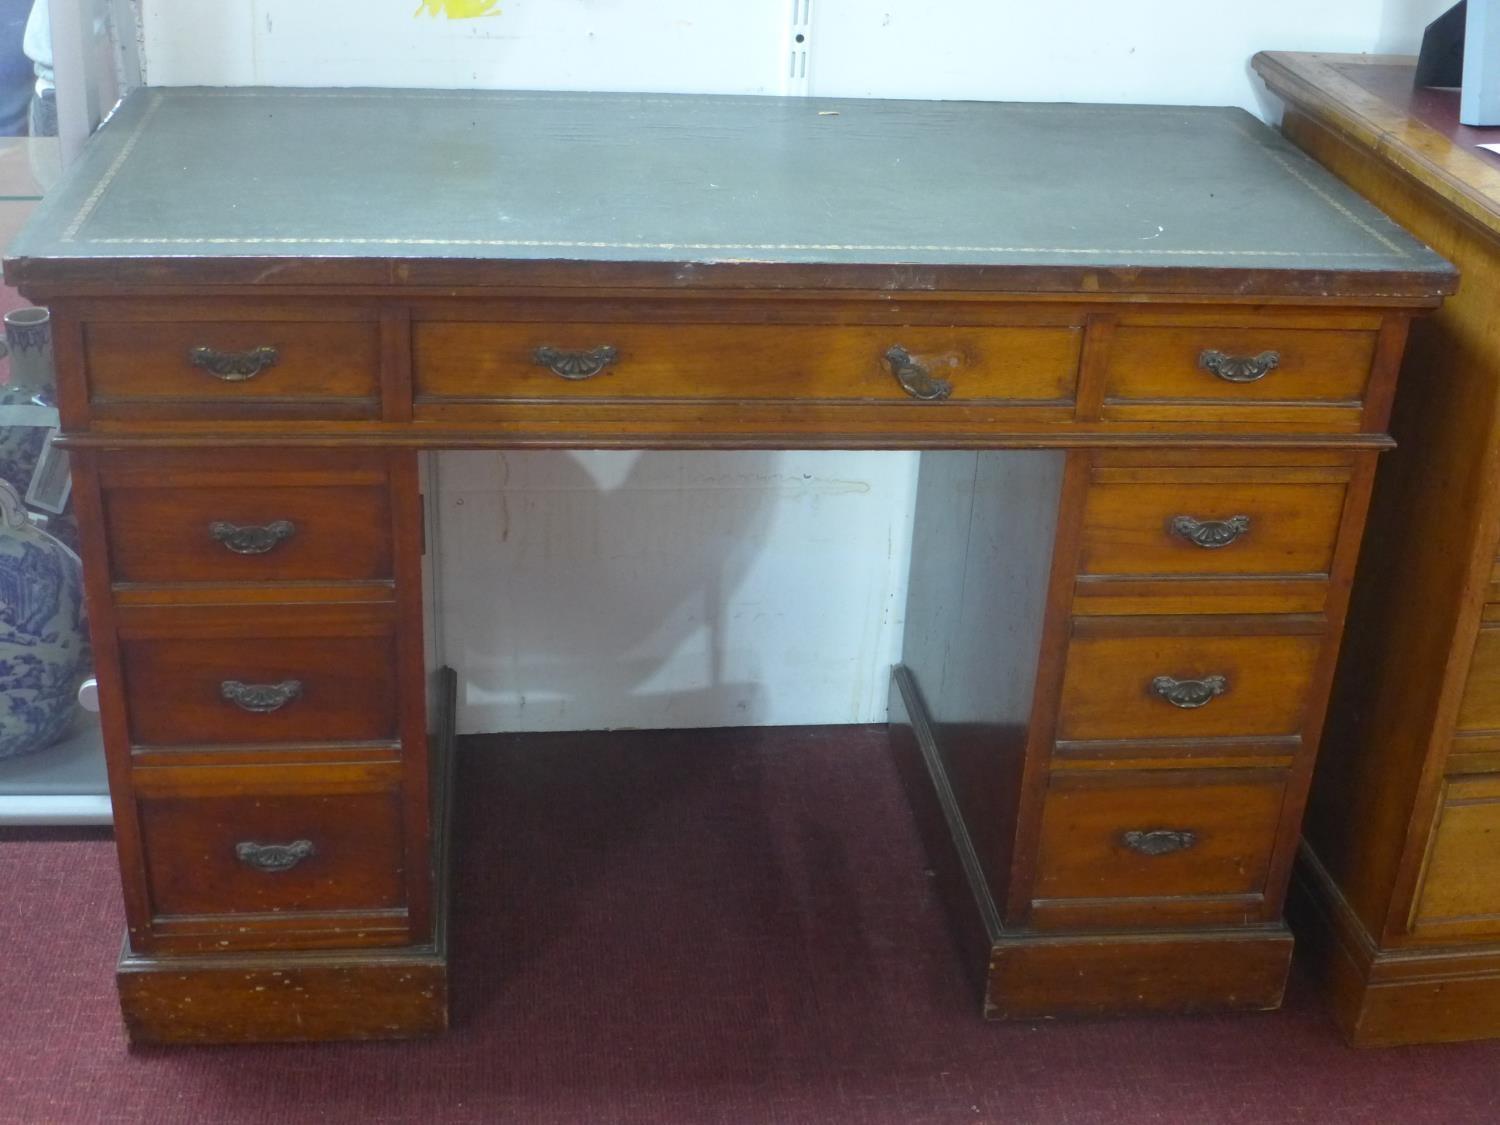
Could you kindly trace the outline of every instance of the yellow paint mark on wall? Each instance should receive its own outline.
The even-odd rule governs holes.
[[[414,15],[445,16],[449,19],[467,19],[501,14],[497,6],[500,0],[422,0]]]

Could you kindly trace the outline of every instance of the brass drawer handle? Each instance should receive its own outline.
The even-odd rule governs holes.
[[[1268,350],[1254,356],[1232,356],[1214,349],[1208,349],[1201,352],[1198,362],[1199,367],[1228,382],[1235,383],[1249,383],[1258,381],[1279,365],[1281,357],[1278,351]]]
[[[1200,679],[1179,679],[1161,674],[1151,681],[1150,688],[1154,694],[1173,706],[1182,709],[1196,709],[1204,706],[1228,690],[1228,680],[1222,675],[1213,675]]]
[[[1170,829],[1153,829],[1151,830],[1127,830],[1122,834],[1123,843],[1132,850],[1147,856],[1159,856],[1185,850],[1195,846],[1198,841],[1197,835],[1191,831]]]
[[[893,376],[910,397],[924,401],[940,401],[948,398],[952,392],[952,384],[948,381],[933,375],[927,367],[916,359],[902,346],[894,346],[886,351],[884,357],[890,365]]]
[[[1171,532],[1198,547],[1206,549],[1217,549],[1229,546],[1249,533],[1251,521],[1247,515],[1238,515],[1222,520],[1202,520],[1186,515],[1177,515],[1170,522]]]
[[[618,350],[612,345],[602,345],[591,349],[569,350],[548,346],[538,346],[533,353],[533,363],[547,368],[560,377],[571,380],[583,380],[597,375],[618,361]]]
[[[233,553],[241,555],[257,555],[267,553],[292,536],[296,530],[295,524],[287,520],[277,520],[264,525],[238,525],[225,521],[214,521],[208,526],[211,537]]]
[[[261,844],[250,841],[239,842],[235,847],[235,855],[241,862],[262,872],[275,873],[290,870],[304,860],[316,854],[316,850],[311,840],[299,839],[287,844]]]
[[[277,683],[251,684],[235,680],[224,680],[220,686],[222,698],[248,712],[259,713],[275,712],[300,696],[302,692],[302,681],[290,679]]]
[[[226,382],[243,382],[255,377],[264,370],[277,364],[280,358],[277,347],[266,345],[243,351],[222,351],[201,345],[190,349],[189,358],[191,363],[214,377]]]

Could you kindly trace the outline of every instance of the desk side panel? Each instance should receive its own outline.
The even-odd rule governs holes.
[[[938,749],[994,898],[1004,901],[1038,661],[1065,454],[1042,452],[924,452],[919,476],[903,657],[929,712]]]
[[[1400,942],[1409,931],[1409,919],[1494,553],[1500,505],[1500,363],[1500,322],[1494,317],[1494,294],[1500,286],[1500,243],[1415,184],[1397,175],[1330,129],[1295,109],[1289,109],[1283,127],[1292,139],[1464,270],[1462,289],[1436,315],[1414,322],[1390,426],[1399,447],[1381,461],[1350,609],[1349,626],[1307,820],[1305,837],[1374,939]]]

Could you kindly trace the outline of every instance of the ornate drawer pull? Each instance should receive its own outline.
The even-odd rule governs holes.
[[[1147,856],[1159,856],[1185,850],[1195,846],[1198,841],[1196,834],[1188,830],[1155,829],[1151,830],[1127,830],[1122,834],[1123,843],[1132,850]]]
[[[1198,366],[1225,381],[1236,383],[1249,383],[1258,381],[1278,366],[1281,358],[1279,352],[1272,350],[1265,351],[1255,356],[1232,356],[1214,349],[1206,349],[1199,355]]]
[[[261,844],[249,841],[240,842],[235,847],[236,857],[245,864],[260,871],[272,873],[287,871],[296,866],[303,860],[316,854],[316,849],[310,840],[300,839],[287,844]]]
[[[894,346],[886,351],[884,357],[890,365],[893,375],[906,393],[914,399],[926,401],[937,401],[947,399],[952,391],[952,384],[948,381],[933,375],[926,366],[918,361],[904,347]]]
[[[264,525],[238,525],[225,521],[214,521],[208,526],[211,537],[232,552],[241,555],[254,555],[265,554],[293,535],[296,530],[295,524],[286,520],[277,520]]]
[[[1216,549],[1229,546],[1248,533],[1250,529],[1250,516],[1236,515],[1224,520],[1202,520],[1186,515],[1177,515],[1170,521],[1170,531],[1198,547],[1206,549]]]
[[[222,698],[248,712],[267,713],[277,711],[301,695],[303,686],[300,680],[290,679],[278,683],[264,684],[249,684],[235,680],[224,680],[220,686]]]
[[[190,362],[214,377],[227,382],[242,382],[253,378],[279,361],[279,352],[276,347],[267,345],[244,351],[222,351],[205,346],[193,347],[189,353]]]
[[[538,346],[533,353],[533,362],[537,365],[546,367],[560,377],[571,380],[580,380],[593,377],[618,361],[618,350],[612,345],[602,345],[591,349],[567,350],[549,346]]]
[[[1173,706],[1182,709],[1195,709],[1206,705],[1214,698],[1225,693],[1228,689],[1227,678],[1221,675],[1213,675],[1200,679],[1179,679],[1161,674],[1151,681],[1150,688],[1153,693]]]

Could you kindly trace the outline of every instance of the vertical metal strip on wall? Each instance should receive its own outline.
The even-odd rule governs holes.
[[[813,0],[790,0],[783,50],[782,93],[789,96],[807,96],[810,92],[812,33],[811,9]]]

